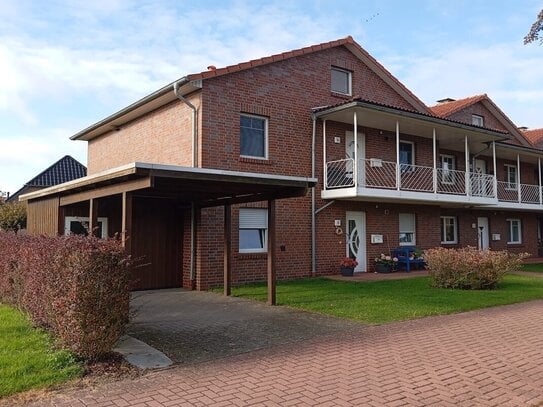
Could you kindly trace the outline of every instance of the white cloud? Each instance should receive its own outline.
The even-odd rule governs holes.
[[[487,93],[494,101],[515,123],[532,127],[543,127],[543,118],[541,111],[543,104],[543,72],[540,68],[543,64],[543,53],[541,48],[528,48],[520,44],[503,43],[483,48],[472,45],[445,49],[440,53],[429,56],[416,56],[396,57],[384,62],[413,92],[430,105],[434,105],[436,100],[447,97],[451,97],[456,99],[483,93]]]

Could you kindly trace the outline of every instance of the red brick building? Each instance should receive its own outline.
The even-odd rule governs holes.
[[[541,157],[537,136],[519,129],[485,94],[461,100],[446,99],[429,108],[350,37],[252,61],[186,76],[71,137],[88,142],[88,178],[93,181],[136,163],[159,164],[171,169],[190,167],[282,177],[319,179],[307,196],[277,201],[276,270],[280,279],[338,273],[340,260],[346,256],[356,257],[360,263],[356,271],[374,271],[373,258],[405,244],[423,249],[442,245],[448,247],[472,246],[538,254],[542,206]],[[147,239],[159,245],[163,239],[174,252],[175,261],[165,261],[164,254],[149,259],[175,277],[151,280],[140,288],[155,288],[179,285],[201,289],[222,284],[225,240],[223,210],[188,203],[164,194],[163,201],[133,209],[133,217],[147,223]],[[234,205],[231,217],[231,254],[233,281],[238,283],[265,279],[267,255],[267,201],[253,202]],[[32,202],[58,195],[63,209],[58,220],[59,226],[66,217],[89,214],[89,204],[64,198],[60,189],[51,188],[41,195],[29,194],[22,198]],[[97,216],[107,222],[103,235],[125,230],[114,214],[122,203],[102,194]],[[146,255],[151,243],[139,240],[137,253]],[[169,234],[160,231],[172,222],[179,226]]]

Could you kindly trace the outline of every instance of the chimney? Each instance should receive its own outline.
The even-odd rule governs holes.
[[[524,131],[528,130],[528,127],[524,126],[519,126],[518,129],[522,131]]]
[[[215,65],[211,65],[207,67],[207,70],[210,71],[215,71],[217,69]]]
[[[441,104],[444,103],[453,102],[457,100],[450,98],[445,98],[443,99],[437,100],[437,103]]]

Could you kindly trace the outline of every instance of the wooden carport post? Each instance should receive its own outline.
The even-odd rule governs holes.
[[[231,296],[231,206],[231,204],[224,205],[224,296]]]
[[[97,234],[95,230],[94,230],[97,225],[98,217],[98,201],[95,199],[91,198],[89,201],[89,214],[88,233],[89,235],[96,236]]]
[[[122,245],[127,253],[130,254],[131,252],[131,242],[130,237],[132,225],[132,194],[123,191],[122,196],[122,220],[121,233]]]
[[[267,301],[268,305],[276,305],[276,275],[274,259],[275,255],[275,232],[276,234],[275,225],[275,200],[268,200],[268,236],[267,247],[268,251],[267,256]]]

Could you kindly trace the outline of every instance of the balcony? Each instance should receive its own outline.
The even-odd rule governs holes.
[[[486,206],[490,205],[499,208],[524,209],[543,209],[543,189],[538,185],[522,184],[499,181],[495,182],[495,177],[492,175],[415,165],[397,164],[392,162],[374,158],[360,160],[356,169],[354,159],[349,159],[331,161],[326,163],[325,189],[322,193],[322,197],[330,199],[352,198],[362,198],[370,200],[379,199],[394,199],[414,201],[430,201],[477,204]]]

